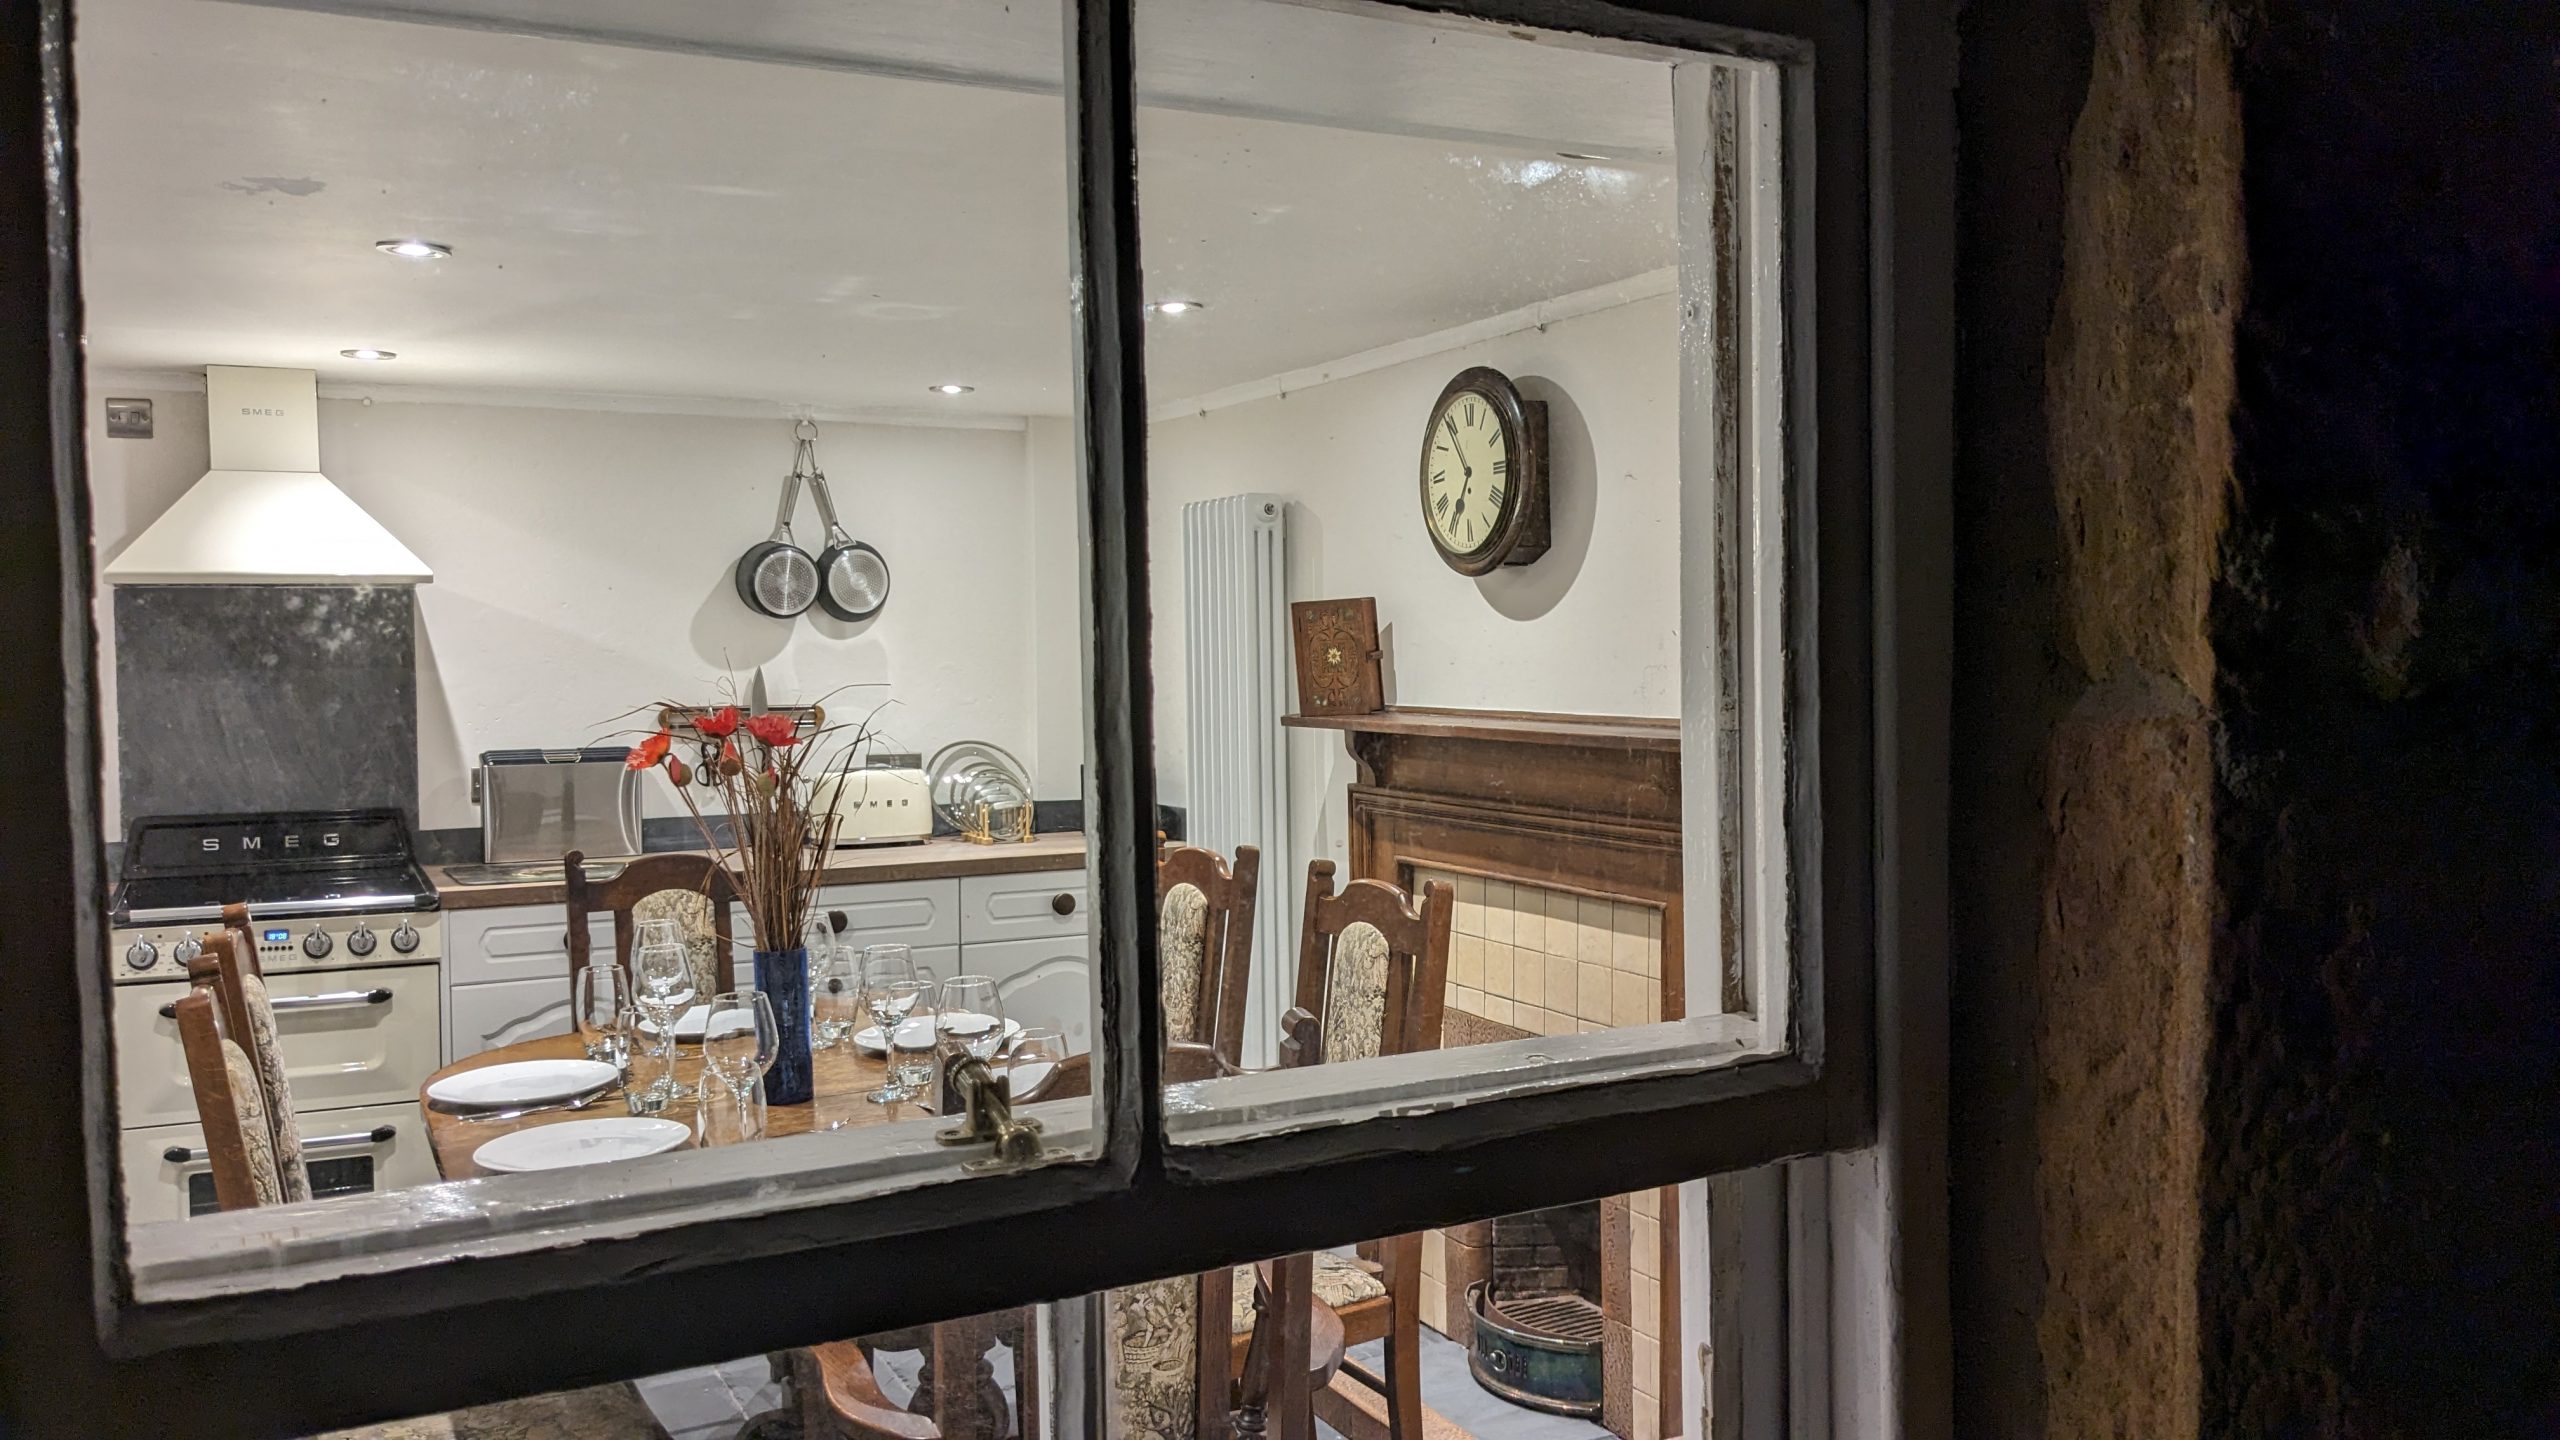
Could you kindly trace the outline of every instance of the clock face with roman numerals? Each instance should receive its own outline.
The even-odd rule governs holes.
[[[1504,564],[1524,564],[1545,552],[1547,539],[1545,492],[1539,466],[1545,407],[1522,399],[1508,377],[1482,367],[1467,370],[1451,381],[1432,411],[1423,444],[1420,495],[1426,529],[1443,559],[1464,574],[1482,574]]]

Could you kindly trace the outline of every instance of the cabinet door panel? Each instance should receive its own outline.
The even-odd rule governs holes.
[[[456,986],[547,977],[567,983],[566,915],[563,907],[543,906],[448,912],[446,917],[447,959],[451,983]],[[610,955],[613,935],[611,915],[590,916],[589,928],[593,953]]]
[[[546,979],[531,979],[454,987],[450,993],[450,1022],[453,1055],[456,1060],[523,1040],[570,1032],[572,1003],[569,982],[564,974]]]
[[[1089,943],[1080,935],[1060,940],[1035,939],[963,945],[959,956],[969,972],[995,978],[1007,1018],[1026,1027],[1048,1027],[1061,1031],[1070,1054],[1089,1052],[1092,1028],[1093,988]]]
[[[950,879],[824,887],[817,896],[817,910],[826,916],[841,911],[847,923],[839,938],[855,943],[898,942],[920,947],[950,945],[960,941],[959,883]]]
[[[1084,870],[1061,870],[1005,875],[965,877],[961,882],[961,941],[964,945],[1035,938],[1084,941],[1089,934],[1091,921]]]

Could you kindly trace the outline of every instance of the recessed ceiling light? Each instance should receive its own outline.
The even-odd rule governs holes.
[[[954,396],[970,393],[974,390],[974,386],[947,382],[928,387],[932,392],[947,396]]]
[[[1194,300],[1177,298],[1162,300],[1151,304],[1146,308],[1156,313],[1171,316],[1178,316],[1206,309],[1204,303]]]
[[[407,259],[425,260],[447,258],[453,254],[452,247],[442,243],[412,238],[396,238],[377,241],[374,248],[384,253]]]
[[[362,361],[389,361],[397,358],[396,352],[366,347],[360,347],[340,350],[341,357]]]

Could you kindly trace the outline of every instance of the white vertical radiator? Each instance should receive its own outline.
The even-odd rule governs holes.
[[[1248,494],[1189,503],[1183,509],[1188,767],[1185,829],[1187,841],[1231,857],[1239,845],[1258,846],[1261,858],[1242,1064],[1256,1068],[1275,1064],[1278,1019],[1294,1001],[1293,901],[1300,881],[1291,866],[1286,738],[1280,719],[1290,706],[1293,663],[1285,578],[1285,502],[1276,495]]]

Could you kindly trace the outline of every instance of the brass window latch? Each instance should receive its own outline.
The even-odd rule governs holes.
[[[962,1123],[937,1131],[937,1142],[950,1146],[992,1144],[992,1154],[962,1165],[964,1171],[979,1173],[1030,1168],[1051,1159],[1069,1158],[1067,1152],[1049,1150],[1042,1141],[1043,1128],[1037,1119],[1013,1114],[1009,1077],[995,1075],[984,1060],[963,1054],[949,1062],[944,1093],[959,1098]]]

